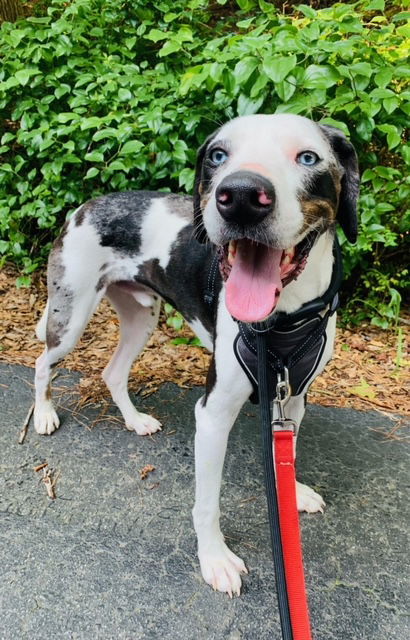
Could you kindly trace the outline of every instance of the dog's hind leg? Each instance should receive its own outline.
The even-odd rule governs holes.
[[[120,320],[120,340],[111,360],[103,372],[103,378],[109,390],[114,401],[122,413],[127,429],[134,430],[140,435],[149,435],[161,429],[161,424],[154,418],[138,411],[131,402],[128,392],[128,376],[132,364],[144,347],[157,323],[160,309],[160,301],[153,293],[134,293],[122,290],[119,286],[114,284],[108,287],[106,295],[116,310]]]
[[[45,339],[46,347],[36,362],[34,424],[36,432],[43,435],[49,435],[57,429],[60,423],[51,398],[51,388],[50,384],[52,368],[68,354],[72,351],[83,332],[90,318],[102,297],[103,291],[97,293],[94,287],[83,288],[80,292],[67,291],[62,285],[50,285],[49,290],[49,298],[45,312],[37,327],[37,334],[40,339]]]

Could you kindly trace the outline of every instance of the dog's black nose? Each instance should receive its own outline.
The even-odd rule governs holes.
[[[219,212],[224,219],[228,222],[235,222],[241,225],[255,225],[262,221],[267,215],[273,211],[275,200],[275,192],[272,183],[266,178],[259,174],[247,171],[238,171],[224,178],[216,190],[216,205]]]

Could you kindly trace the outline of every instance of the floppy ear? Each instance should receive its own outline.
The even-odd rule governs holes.
[[[218,133],[219,129],[206,139],[202,146],[198,149],[196,161],[193,194],[194,222],[194,234],[196,239],[202,244],[206,242],[208,238],[203,223],[201,204],[203,172],[203,162],[206,151],[210,143]]]
[[[357,204],[360,180],[357,155],[353,146],[345,136],[341,130],[332,126],[324,125],[319,125],[322,131],[330,142],[331,146],[344,170],[344,174],[341,181],[341,190],[337,215],[337,219],[341,226],[345,235],[349,242],[354,243],[357,238],[358,229],[357,208]]]

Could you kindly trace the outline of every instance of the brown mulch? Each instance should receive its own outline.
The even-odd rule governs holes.
[[[374,409],[392,415],[410,416],[410,359],[408,353],[408,322],[402,328],[400,337],[395,331],[382,331],[367,325],[354,330],[338,329],[335,353],[324,373],[316,379],[309,392],[309,401],[326,406],[349,407],[361,410]],[[174,345],[171,341],[177,337],[193,335],[187,327],[178,332],[166,325],[165,317],[161,316],[160,323],[139,359],[135,362],[130,379],[130,389],[147,394],[153,391],[164,381],[171,381],[183,387],[204,384],[210,355],[204,348],[182,344]],[[42,347],[34,333],[35,326],[41,315],[46,299],[45,274],[36,274],[31,288],[15,289],[16,272],[7,266],[0,275],[0,361],[11,362],[33,367]],[[78,390],[81,406],[91,402],[100,402],[109,396],[100,375],[116,345],[118,337],[118,319],[108,302],[104,300],[95,314],[76,349],[63,361],[66,368],[79,371],[83,374]]]

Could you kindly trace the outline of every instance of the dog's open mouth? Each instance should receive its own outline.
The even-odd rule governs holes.
[[[237,320],[249,323],[260,322],[266,319],[274,310],[278,302],[283,287],[296,278],[304,269],[309,251],[313,244],[316,233],[310,234],[296,246],[285,250],[269,247],[246,238],[231,241],[219,249],[221,275],[226,282],[226,303],[229,313]]]

